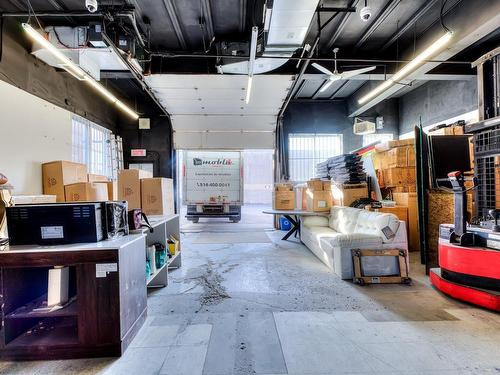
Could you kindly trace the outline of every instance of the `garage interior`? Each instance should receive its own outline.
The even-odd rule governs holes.
[[[0,358],[1,374],[179,374],[194,375],[265,374],[492,374],[500,372],[500,26],[500,1],[482,0],[4,0],[0,2]]]

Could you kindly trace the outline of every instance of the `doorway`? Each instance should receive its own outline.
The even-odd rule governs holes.
[[[272,195],[274,180],[274,150],[242,150],[243,180],[243,204],[241,208],[241,221],[238,223],[231,223],[227,218],[200,218],[198,223],[189,222],[186,218],[187,210],[184,187],[185,169],[185,150],[177,150],[177,178],[178,184],[177,195],[177,199],[181,220],[181,228],[191,231],[214,231],[221,230],[225,231],[234,230],[268,229],[273,227],[273,219],[271,215],[262,214],[262,211],[271,207],[272,203]]]

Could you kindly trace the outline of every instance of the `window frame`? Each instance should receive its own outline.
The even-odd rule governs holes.
[[[72,115],[72,160],[75,162],[86,164],[90,174],[96,174],[103,175],[109,178],[113,178],[114,174],[112,164],[112,150],[111,146],[112,134],[110,130],[80,116],[76,115]]]
[[[288,133],[288,167],[290,180],[296,182],[304,182],[311,178],[315,177],[315,170],[317,163],[324,161],[331,157],[343,154],[343,133]],[[309,142],[309,151],[312,147],[312,156],[293,156],[293,140],[296,139],[298,140],[302,138],[305,141],[300,149],[297,149],[298,152],[307,152],[305,143]],[[292,165],[298,160],[302,160],[302,167]],[[325,138],[332,138],[333,142],[329,144]],[[337,148],[337,152],[332,152],[329,150]],[[301,172],[297,171],[302,168]],[[309,168],[309,174],[307,171]]]

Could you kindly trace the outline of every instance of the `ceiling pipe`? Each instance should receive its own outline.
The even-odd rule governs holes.
[[[180,54],[168,52],[151,52],[150,56],[154,57],[173,58],[217,58],[221,57],[220,55],[210,54],[190,54],[180,53]],[[397,64],[410,62],[412,60],[401,60],[379,59],[353,58],[337,58],[337,62],[351,62],[380,63],[393,63]],[[336,58],[327,58],[311,57],[286,57],[287,60],[298,61],[334,62]],[[424,62],[449,64],[454,65],[469,65],[473,62],[470,61],[452,60],[453,61],[445,60],[428,60]],[[238,60],[251,58],[249,55],[241,55],[235,56],[229,55],[223,57],[229,59],[238,59]],[[283,59],[283,57],[277,56],[264,56],[268,59]]]

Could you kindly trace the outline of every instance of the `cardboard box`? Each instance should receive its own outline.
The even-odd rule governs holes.
[[[308,189],[315,191],[319,191],[323,190],[323,181],[322,181],[319,179],[312,179],[308,181],[307,180],[307,185]]]
[[[322,212],[329,212],[332,206],[332,202],[333,200],[332,196],[332,192],[328,190],[315,191],[308,188],[306,195],[307,195],[307,211]]]
[[[101,183],[93,183],[84,182],[80,183],[72,184],[65,186],[65,194],[67,202],[79,202],[108,201],[108,189],[107,184]]]
[[[56,203],[57,201],[57,196],[55,195],[19,195],[15,196],[12,196],[12,201],[14,205],[31,204],[39,204]]]
[[[327,190],[331,190],[331,182],[330,180],[312,179],[307,182],[307,186],[310,190],[317,191]]]
[[[416,182],[416,171],[415,167],[398,167],[396,168],[392,168],[382,169],[383,177],[383,186],[390,187],[397,186],[414,185]]]
[[[144,178],[151,178],[153,177],[151,172],[135,169],[126,169],[118,171],[118,200],[124,200],[128,202],[128,208],[129,210],[141,208],[141,184],[140,180]]]
[[[408,209],[408,221],[407,223],[408,241],[410,251],[420,251],[420,236],[418,222],[418,215],[417,194],[413,192],[401,193],[393,192],[392,196],[394,200],[398,206],[406,206]]]
[[[463,135],[464,133],[464,127],[462,126],[450,126],[442,128],[441,128],[431,132],[429,132],[429,134],[434,135]]]
[[[85,164],[75,163],[67,161],[54,161],[52,162],[42,164],[43,193],[47,195],[56,195],[57,198],[57,202],[65,202],[65,185],[67,185],[82,182],[87,182],[87,168]]]
[[[108,200],[113,201],[119,200],[118,199],[118,185],[117,181],[108,181],[106,182],[102,182],[102,183],[107,185],[108,193]]]
[[[368,198],[368,192],[367,183],[359,184],[350,185],[346,184],[342,185],[332,185],[333,205],[336,206],[348,206],[355,201],[361,198]]]
[[[174,203],[173,180],[165,178],[145,178],[141,180],[141,193],[142,211],[147,215],[170,215],[175,214]]]
[[[278,210],[294,210],[295,208],[295,192],[293,191],[274,191],[273,194],[273,209]]]
[[[416,163],[415,148],[412,146],[408,146],[404,147],[400,147],[394,148],[384,152],[383,154],[385,154],[381,168],[408,167],[415,167]]]
[[[415,145],[415,140],[416,139],[412,138],[411,139],[397,140],[389,141],[381,143],[375,145],[375,149],[378,151],[386,151],[388,150],[396,147],[413,146]]]
[[[109,181],[108,177],[102,175],[92,174],[87,174],[87,182],[105,182]]]
[[[274,186],[276,191],[293,191],[293,184],[291,183],[276,183]]]

